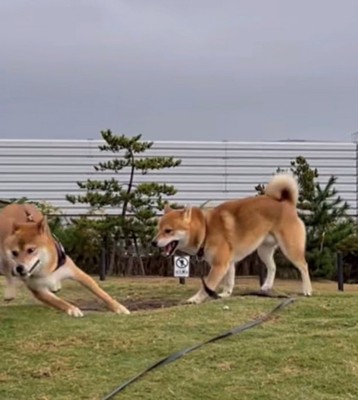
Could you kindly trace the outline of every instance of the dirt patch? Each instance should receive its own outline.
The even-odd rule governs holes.
[[[183,305],[184,303],[180,301],[171,299],[157,299],[128,299],[120,302],[131,311],[150,310],[160,309],[173,307]],[[96,300],[80,299],[76,299],[73,303],[77,306],[84,311],[88,311],[107,312],[108,310],[104,304]],[[239,292],[233,293],[232,297],[250,296],[254,296],[274,298],[285,298],[289,297],[287,294],[279,293],[272,291],[268,293],[263,293],[259,291],[245,291],[243,292]]]
[[[124,304],[130,311],[153,309],[168,308],[172,307],[177,306],[180,304],[178,300],[174,300],[166,299],[167,300],[159,299],[151,299],[139,300],[140,299],[136,300],[125,301]]]
[[[121,302],[126,307],[131,311],[148,310],[152,310],[156,309],[167,308],[176,306],[180,304],[178,300],[174,300],[166,299],[168,300],[158,299],[132,299]],[[101,303],[94,300],[89,300],[79,299],[73,302],[73,303],[77,305],[81,310],[86,311],[92,311],[105,312],[109,310]]]

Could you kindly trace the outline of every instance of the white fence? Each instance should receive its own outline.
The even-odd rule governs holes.
[[[175,168],[136,176],[136,181],[148,181],[174,184],[179,193],[170,199],[179,203],[198,205],[208,200],[215,204],[227,199],[240,198],[255,194],[255,186],[260,183],[266,183],[278,167],[289,168],[290,162],[300,155],[304,156],[312,167],[316,167],[320,175],[319,181],[324,184],[332,174],[338,177],[336,188],[343,199],[347,201],[351,207],[350,214],[357,215],[357,149],[355,143],[308,142],[155,142],[152,149],[146,153],[147,157],[159,155],[173,156],[182,160],[182,164]],[[14,199],[25,197],[31,200],[46,201],[58,207],[66,214],[79,214],[87,211],[84,205],[73,205],[66,200],[66,194],[77,194],[81,192],[76,182],[104,177],[104,173],[96,172],[92,166],[111,157],[106,153],[99,151],[98,146],[103,142],[90,140],[56,140],[52,141],[38,140],[0,140],[0,199]],[[128,177],[123,173],[118,175],[118,179],[126,182]]]

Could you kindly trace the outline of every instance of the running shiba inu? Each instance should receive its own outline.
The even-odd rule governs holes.
[[[61,281],[65,279],[73,279],[86,287],[105,303],[110,310],[116,313],[130,314],[128,310],[103,291],[93,279],[75,265],[71,258],[65,254],[63,248],[53,237],[48,226],[46,219],[34,205],[28,204],[10,204],[2,209],[0,213],[0,265],[6,281],[5,294],[5,300],[12,300],[15,296],[15,277],[20,278],[37,299],[48,305],[65,312],[70,316],[81,317],[84,315],[80,309],[56,296],[53,292],[57,291],[61,286]]]
[[[167,256],[172,255],[178,249],[191,255],[202,254],[211,267],[206,283],[206,287],[201,288],[195,295],[188,300],[189,303],[201,303],[210,293],[214,293],[218,285],[222,282],[223,292],[218,296],[225,297],[230,296],[233,290],[235,281],[235,263],[257,250],[259,256],[267,268],[267,276],[261,290],[268,291],[273,287],[276,271],[276,267],[273,257],[275,249],[279,246],[284,254],[300,271],[303,285],[303,295],[311,296],[312,288],[307,263],[305,257],[306,232],[304,223],[297,214],[298,186],[294,177],[288,173],[274,175],[267,186],[264,195],[225,202],[218,206],[206,211],[196,207],[190,207],[180,210],[175,210],[167,206],[158,224],[158,233],[152,244],[164,249]]]

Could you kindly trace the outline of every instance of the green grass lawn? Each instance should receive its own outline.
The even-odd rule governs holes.
[[[0,303],[0,400],[55,400],[100,399],[121,383],[159,359],[173,352],[208,339],[217,334],[262,315],[279,303],[280,299],[235,296],[228,300],[210,301],[198,306],[182,305],[178,303],[193,294],[200,283],[198,279],[189,279],[186,285],[179,285],[176,279],[143,278],[108,279],[100,284],[110,293],[133,310],[131,315],[116,315],[104,311],[101,305],[88,293],[78,285],[69,281],[58,295],[86,308],[84,318],[76,319],[41,305],[29,295],[25,288],[20,288],[19,297],[10,304]],[[315,295],[311,298],[298,297],[297,301],[268,322],[247,332],[204,347],[167,366],[151,372],[116,396],[116,399],[157,400],[176,399],[304,400],[358,399],[358,288],[348,284],[344,293],[337,292],[335,283],[314,283]],[[298,293],[301,282],[278,282],[275,288],[290,293]],[[255,279],[237,279],[236,295],[244,288],[256,289],[259,285]],[[167,308],[144,309],[145,305],[157,306],[166,301],[175,306]],[[3,290],[3,282],[0,278],[0,297]]]

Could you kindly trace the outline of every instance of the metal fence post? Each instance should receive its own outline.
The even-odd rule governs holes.
[[[102,242],[100,259],[99,274],[99,278],[102,282],[103,281],[106,279],[107,261],[106,253],[107,251],[106,241],[104,239]]]
[[[341,252],[337,252],[336,257],[337,276],[338,286],[338,290],[340,291],[344,291],[344,280],[343,261],[342,254]]]

